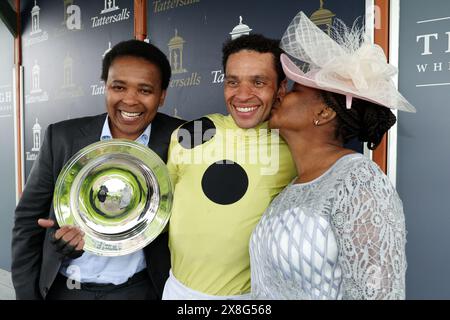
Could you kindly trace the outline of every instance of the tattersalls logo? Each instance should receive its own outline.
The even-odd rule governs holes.
[[[230,33],[232,41],[233,40],[243,35],[249,35],[252,30],[250,27],[245,24],[242,23],[243,19],[242,16],[239,16],[239,24],[235,27],[233,29]]]
[[[104,0],[104,8],[101,12],[101,14],[103,14],[113,12],[120,9],[117,5],[116,6],[115,0]]]
[[[186,42],[182,37],[178,35],[178,31],[176,28],[174,37],[170,39],[168,43],[169,55],[169,59],[172,70],[172,73],[174,76],[169,85],[171,88],[176,87],[185,87],[196,86],[200,85],[201,80],[201,76],[196,72],[192,72],[186,75],[188,71],[183,64],[183,54],[184,46]],[[180,75],[180,77],[177,76]]]
[[[104,8],[100,12],[100,16],[91,17],[92,24],[92,28],[103,26],[109,24],[127,20],[131,17],[130,10],[127,8],[120,9],[118,4],[119,0],[104,0]]]
[[[13,109],[12,108],[12,98],[13,100],[11,85],[9,84],[7,85],[0,85],[0,118],[11,117]]]
[[[26,152],[26,158],[28,161],[32,161],[36,160],[37,157],[41,146],[41,133],[42,129],[39,123],[38,124],[38,120],[36,117],[36,122],[33,126],[32,128],[32,132],[33,146],[30,152]]]
[[[330,36],[334,18],[336,14],[329,10],[324,8],[324,0],[320,0],[320,8],[316,11],[310,16],[310,20],[314,23],[327,34]]]
[[[29,38],[24,41],[24,43],[25,47],[48,40],[48,34],[47,32],[42,30],[40,26],[40,8],[37,4],[37,1],[35,0],[34,3],[35,4],[31,12],[32,26],[31,31],[29,34]]]
[[[169,59],[171,66],[173,75],[174,74],[187,73],[187,70],[183,68],[183,49],[185,41],[182,37],[178,36],[178,32],[176,28],[175,31],[175,37],[171,38],[168,44],[169,52]]]
[[[230,34],[232,40],[238,38],[243,35],[249,35],[252,30],[249,26],[243,23],[243,17],[239,15],[239,24],[235,26],[229,34]],[[212,83],[214,84],[218,84],[223,83],[224,79],[224,73],[222,69],[218,69],[220,70],[215,70],[211,71],[211,75],[213,76]]]
[[[91,90],[91,95],[93,96],[100,95],[104,95],[105,91],[105,84],[102,80],[102,82],[94,84],[93,84],[90,86]],[[107,53],[111,50],[112,46],[111,42],[108,42],[108,48],[105,50],[104,51],[102,55],[102,59],[104,58]]]
[[[73,98],[77,97],[84,96],[83,89],[75,84],[73,80],[74,64],[73,60],[69,53],[67,53],[65,58],[63,62],[63,81],[61,86],[58,91],[55,95],[55,99],[64,99]]]
[[[30,94],[27,94],[25,98],[25,102],[26,104],[30,104],[38,102],[44,102],[49,100],[49,98],[47,92],[43,91],[40,86],[40,75],[41,69],[37,62],[37,60],[36,59],[34,65],[32,68],[32,75],[31,79],[32,89],[30,90]]]
[[[153,3],[153,9],[154,13],[157,13],[166,11],[174,9],[185,6],[193,5],[198,3],[201,1],[199,0],[154,0]]]

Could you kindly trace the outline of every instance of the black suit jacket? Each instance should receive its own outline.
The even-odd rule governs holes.
[[[21,198],[16,208],[12,239],[12,277],[17,299],[45,299],[48,292],[59,270],[64,257],[56,252],[50,241],[50,230],[43,229],[37,223],[38,218],[49,218],[56,221],[52,203],[54,188],[57,178],[65,163],[79,150],[88,145],[99,141],[106,114],[96,116],[81,118],[59,122],[48,127],[37,159],[32,169]],[[161,298],[162,292],[170,267],[170,258],[167,231],[144,248],[148,272],[154,288],[156,298]],[[166,162],[171,133],[184,122],[158,112],[152,122],[150,138],[148,146],[154,151]]]

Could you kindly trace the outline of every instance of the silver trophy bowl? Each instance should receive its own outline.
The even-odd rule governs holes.
[[[85,243],[84,250],[97,255],[106,256],[117,256],[129,254],[143,248],[157,237],[164,229],[169,219],[172,205],[173,189],[169,174],[166,165],[152,150],[133,141],[117,139],[94,143],[84,148],[77,153],[66,163],[57,179],[53,201],[54,209],[59,226],[72,225],[80,227],[85,233],[84,239]]]

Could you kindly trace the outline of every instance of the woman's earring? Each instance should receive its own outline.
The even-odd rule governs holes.
[[[315,126],[318,126],[320,122],[320,120],[315,120],[314,123]]]

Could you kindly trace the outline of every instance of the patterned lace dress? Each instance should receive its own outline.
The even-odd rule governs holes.
[[[325,173],[311,182],[299,184],[290,184],[276,197],[268,208],[251,236],[250,243],[252,296],[256,299],[404,299],[406,263],[405,253],[406,233],[402,202],[388,179],[375,163],[360,154],[351,154],[341,158]]]

